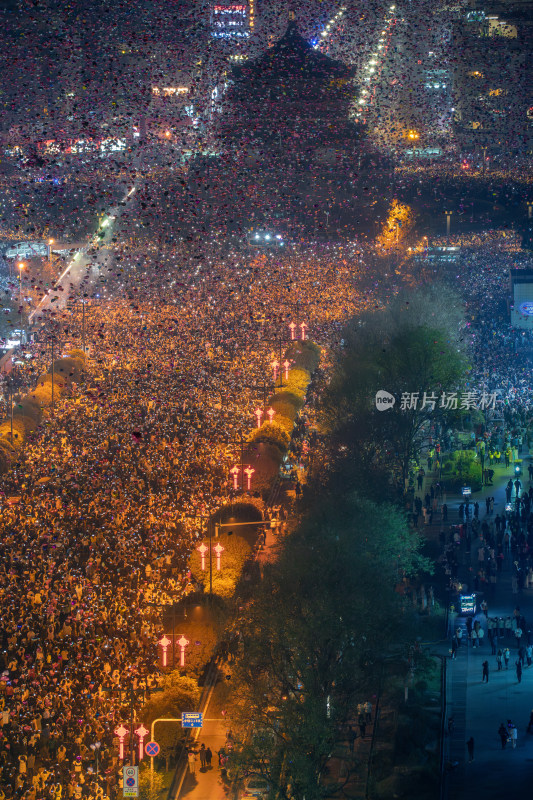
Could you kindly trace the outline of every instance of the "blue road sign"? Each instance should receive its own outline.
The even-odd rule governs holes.
[[[182,712],[182,728],[201,728],[203,724],[203,713],[199,712]]]

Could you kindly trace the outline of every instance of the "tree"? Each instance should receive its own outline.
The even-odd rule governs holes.
[[[345,346],[323,404],[323,417],[337,444],[338,477],[347,481],[356,479],[372,489],[381,491],[390,477],[403,492],[411,461],[417,458],[423,430],[431,423],[445,423],[451,413],[439,404],[441,393],[457,390],[466,374],[467,364],[462,352],[461,329],[452,296],[443,297],[435,309],[435,296],[432,291],[413,294],[408,302],[400,296],[385,310],[354,320],[346,332]],[[376,408],[376,395],[381,389],[395,396],[395,403],[385,411]],[[412,397],[417,402],[402,402]],[[450,301],[450,308],[446,310],[446,300]]]
[[[160,800],[165,790],[163,775],[157,771],[151,772],[147,770],[142,770],[139,775],[139,782],[140,800]]]
[[[252,732],[234,755],[234,767],[258,771],[268,779],[282,798],[305,797],[309,800],[332,796],[340,790],[339,782],[326,780],[328,763],[339,728],[353,712],[354,705],[373,682],[373,667],[392,638],[400,638],[401,600],[395,588],[400,577],[428,564],[420,557],[420,538],[409,531],[404,516],[390,505],[378,506],[353,494],[346,497],[333,496],[312,509],[295,533],[285,539],[277,562],[265,568],[265,578],[241,626],[245,648],[235,670],[235,695],[241,726]]]
[[[192,678],[183,676],[176,670],[165,676],[162,692],[153,693],[141,712],[144,724],[149,728],[154,719],[163,718],[180,719],[182,711],[190,711],[196,709],[200,696],[200,692],[197,681]],[[161,754],[165,759],[168,772],[169,762],[174,753],[177,744],[185,738],[181,726],[174,723],[161,723],[157,725],[157,740],[161,747]]]

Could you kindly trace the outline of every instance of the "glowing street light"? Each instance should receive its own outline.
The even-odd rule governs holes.
[[[17,266],[19,273],[19,292],[20,302],[22,299],[22,272],[25,267],[25,263],[20,261],[17,265]]]
[[[271,408],[270,407],[267,411],[267,414],[269,418],[269,422],[272,423],[273,418],[275,414],[275,410]]]
[[[273,370],[273,378],[274,382],[276,381],[278,373],[278,369],[280,365],[281,364],[275,359],[271,362],[271,366]]]
[[[295,335],[296,323],[292,322],[289,325],[289,327],[291,335],[291,340],[293,340],[295,339]]]
[[[291,362],[286,359],[283,363],[284,370],[285,374],[285,377],[284,375],[286,382],[288,379],[288,375],[290,364]]]
[[[124,760],[124,737],[128,734],[129,730],[121,724],[114,732],[118,736],[119,740],[119,759]]]
[[[180,665],[182,668],[185,664],[185,649],[189,642],[182,633],[177,642],[180,648]]]
[[[251,489],[251,478],[253,474],[255,471],[255,469],[249,466],[244,469],[244,471],[247,476],[247,490],[250,491]]]
[[[205,558],[207,551],[208,553],[208,547],[204,544],[206,543],[202,543],[197,549],[199,551],[201,558],[201,570],[204,572],[206,568],[205,563]]]
[[[220,571],[221,567],[221,555],[224,550],[224,547],[219,543],[213,547],[213,551],[215,552],[216,558],[216,567],[217,571]]]
[[[143,743],[144,739],[149,732],[141,722],[141,725],[135,730],[135,734],[139,737],[139,751],[138,749],[139,757],[139,762],[141,761],[144,755],[144,747]]]
[[[169,645],[170,647],[171,641],[164,634],[162,638],[158,643],[162,648],[162,663],[163,667],[167,667],[167,652]]]
[[[261,420],[264,413],[262,409],[258,408],[257,408],[254,413],[256,415],[257,421],[257,427],[260,428],[261,424]]]
[[[450,227],[451,217],[453,213],[452,211],[445,211],[444,213],[446,216],[446,233],[448,239],[450,236]]]
[[[233,477],[234,487],[233,485],[234,490],[238,490],[238,477],[240,469],[240,468],[236,465],[232,467],[230,471]]]
[[[301,331],[301,339],[304,340],[305,340],[305,332],[307,327],[306,323],[302,322],[299,327],[300,327]]]

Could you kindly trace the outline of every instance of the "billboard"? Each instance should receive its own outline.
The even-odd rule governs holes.
[[[215,3],[211,9],[211,18],[212,36],[223,39],[233,39],[237,38],[248,37],[250,33],[249,29],[248,8],[247,3]]]
[[[49,258],[50,254],[50,249],[48,244],[43,241],[27,241],[25,242],[17,242],[7,247],[4,252],[4,256],[7,258],[15,258],[13,259],[24,258],[29,259],[37,257],[42,257]]]
[[[533,330],[533,270],[511,270],[512,307],[511,308],[511,323],[513,327],[526,330]]]

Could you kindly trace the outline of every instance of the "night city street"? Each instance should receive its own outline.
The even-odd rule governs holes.
[[[0,800],[493,800],[530,794],[533,757],[533,0],[305,0],[5,0],[0,7],[0,548]]]

